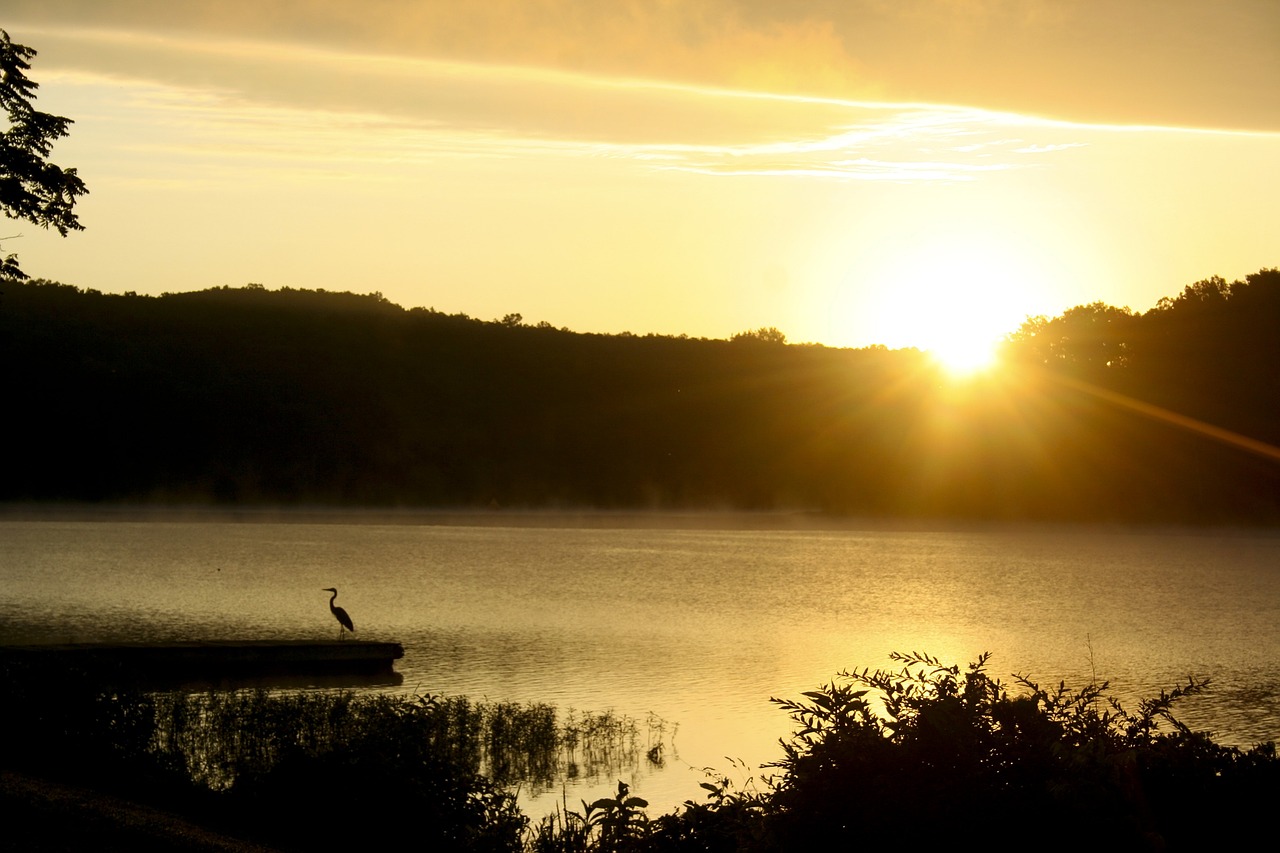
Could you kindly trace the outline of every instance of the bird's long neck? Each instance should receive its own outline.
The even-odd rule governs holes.
[[[336,607],[334,603],[336,599],[337,593],[335,589],[331,596],[329,604],[331,611]]]

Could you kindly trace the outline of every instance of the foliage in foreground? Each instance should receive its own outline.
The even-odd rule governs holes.
[[[10,703],[0,708],[0,725],[24,735],[2,756],[4,765],[133,797],[197,818],[229,833],[256,837],[285,850],[336,842],[392,844],[410,823],[416,839],[441,850],[519,850],[527,821],[516,806],[513,790],[517,785],[546,788],[569,773],[590,779],[634,765],[642,748],[636,721],[609,713],[570,713],[560,720],[550,704],[476,703],[464,697],[421,697],[323,692],[114,693],[66,682],[48,683],[17,670],[7,673],[15,687]]]
[[[801,701],[777,700],[800,728],[785,746],[776,788],[768,800],[771,836],[785,838],[788,846],[819,840],[943,841],[965,832],[1000,843],[1029,842],[1040,848],[1067,849],[1085,844],[1123,849],[1182,849],[1220,843],[1242,832],[1241,816],[1255,814],[1280,792],[1280,766],[1272,743],[1245,752],[1216,744],[1209,734],[1192,731],[1172,714],[1177,700],[1201,692],[1208,683],[1190,679],[1186,685],[1141,702],[1134,713],[1106,694],[1106,682],[1074,690],[1063,684],[1047,689],[1023,676],[1014,676],[1014,690],[987,674],[988,654],[962,670],[925,654],[892,654],[904,667],[898,671],[852,671]]]
[[[1196,679],[1128,710],[1108,695],[1105,682],[1074,691],[1063,684],[1047,688],[1018,675],[1009,686],[987,674],[987,654],[963,669],[923,654],[892,654],[901,670],[852,670],[798,699],[774,699],[796,725],[762,790],[715,775],[704,784],[706,799],[653,819],[623,781],[615,795],[557,813],[531,828],[502,779],[535,776],[550,747],[586,763],[589,750],[628,750],[628,729],[614,718],[585,716],[557,726],[547,706],[478,706],[466,700],[325,694],[94,695],[78,689],[26,691],[19,679],[0,721],[15,737],[3,756],[5,765],[65,776],[144,797],[231,832],[257,837],[286,850],[336,844],[390,845],[408,832],[431,849],[586,853],[590,851],[785,851],[816,845],[889,845],[907,850],[964,839],[989,846],[1034,845],[1037,849],[1186,849],[1253,845],[1257,820],[1280,796],[1280,764],[1273,743],[1242,751],[1187,728],[1172,712],[1178,701],[1207,687]]]
[[[767,851],[867,847],[914,849],[963,841],[1000,849],[1022,843],[1043,850],[1112,849],[1135,850],[1193,849],[1255,844],[1256,828],[1249,820],[1265,814],[1280,792],[1280,766],[1273,743],[1245,751],[1216,744],[1208,734],[1192,731],[1172,714],[1175,703],[1206,688],[1207,682],[1195,681],[1145,701],[1132,713],[1108,695],[1105,682],[1074,691],[1062,683],[1050,689],[1018,675],[1010,687],[987,675],[987,654],[964,670],[924,654],[893,654],[901,670],[851,671],[799,700],[775,699],[797,727],[773,768],[779,772],[765,792],[736,790],[725,777],[705,784],[708,800],[651,821],[636,814],[604,831],[574,811],[543,822],[531,842],[537,851]],[[621,787],[616,803],[600,801],[589,808],[619,815],[626,809]]]

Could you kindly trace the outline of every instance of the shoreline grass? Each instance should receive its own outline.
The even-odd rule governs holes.
[[[0,720],[12,734],[2,762],[7,768],[70,781],[165,808],[226,833],[294,851],[317,845],[398,844],[404,820],[412,824],[414,840],[434,849],[571,853],[598,851],[753,851],[773,853],[817,845],[926,847],[970,836],[1009,843],[1021,838],[1047,850],[1103,849],[1172,850],[1246,845],[1253,840],[1250,818],[1264,815],[1280,794],[1280,761],[1273,743],[1246,749],[1222,745],[1178,720],[1174,706],[1208,686],[1195,680],[1127,709],[1107,693],[1107,684],[1043,686],[1021,675],[1009,686],[987,675],[985,654],[965,669],[914,653],[893,656],[901,671],[850,670],[796,699],[774,699],[796,726],[772,777],[758,788],[712,773],[703,784],[706,800],[652,818],[622,780],[615,795],[564,807],[533,826],[517,805],[513,785],[551,785],[558,779],[625,775],[642,760],[660,763],[673,735],[662,720],[572,712],[561,718],[551,705],[474,702],[466,698],[325,692],[157,694],[96,693],[84,684],[16,681]]]

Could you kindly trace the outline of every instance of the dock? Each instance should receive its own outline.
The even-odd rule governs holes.
[[[404,656],[400,643],[348,640],[321,642],[308,641],[206,642],[158,644],[79,644],[0,646],[0,666],[11,675],[65,683],[69,678],[98,687],[122,689],[157,689],[263,687],[341,687],[399,685],[401,676],[394,672],[393,663]]]

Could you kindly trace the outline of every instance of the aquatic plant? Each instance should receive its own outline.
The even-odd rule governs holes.
[[[561,724],[553,705],[475,702],[465,697],[413,696],[340,692],[217,691],[202,693],[133,693],[100,691],[86,683],[41,681],[30,673],[12,672],[15,700],[0,709],[0,723],[23,736],[3,755],[3,765],[94,786],[206,818],[279,845],[300,840],[333,841],[349,830],[316,821],[315,815],[375,815],[401,808],[429,825],[419,834],[452,848],[514,849],[528,822],[515,805],[516,785],[545,790],[565,779],[569,767],[593,777],[641,762],[637,722],[613,713],[575,713]],[[367,842],[369,829],[349,831]]]
[[[648,835],[650,822],[644,810],[649,804],[645,799],[630,795],[630,786],[619,780],[615,796],[600,798],[590,803],[582,800],[582,811],[559,810],[543,819],[530,835],[527,847],[536,853],[576,853],[580,851],[600,851],[610,853],[633,848],[635,844]]]
[[[564,778],[580,781],[597,781],[629,770],[633,771],[639,767],[640,743],[640,730],[636,719],[610,711],[600,712],[584,712],[570,709],[562,726],[560,746],[564,763]],[[651,743],[646,749],[646,754],[652,747]]]
[[[641,760],[637,721],[612,713],[571,712],[562,723],[554,706],[541,703],[483,703],[459,696],[408,696],[330,692],[268,693],[261,691],[169,693],[146,697],[145,703],[155,722],[150,742],[134,746],[167,764],[183,770],[192,780],[213,790],[227,790],[239,777],[266,772],[289,756],[315,757],[345,747],[365,731],[391,727],[426,745],[442,759],[503,786],[526,785],[533,791],[547,791],[567,777],[590,780],[636,768]]]

